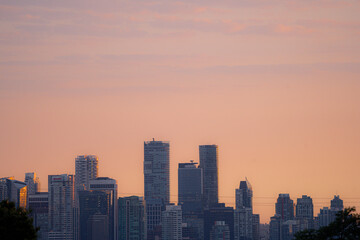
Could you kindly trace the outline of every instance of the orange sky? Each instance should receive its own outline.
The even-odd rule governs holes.
[[[360,146],[360,2],[353,0],[345,1],[225,0],[220,2],[214,0],[176,1],[128,0],[100,2],[95,0],[61,1],[22,1],[0,0],[0,176],[13,176],[22,181],[25,172],[36,171],[46,191],[48,174],[74,173],[74,158],[80,154],[97,154],[100,161],[100,175],[112,177],[118,180],[120,195],[143,194],[143,141],[152,139],[169,140],[171,145],[171,197],[174,202],[177,198],[177,164],[191,159],[198,160],[198,144],[219,144],[219,156],[220,200],[233,205],[235,189],[246,176],[253,185],[255,212],[261,213],[261,222],[267,222],[274,213],[274,204],[278,193],[290,193],[292,200],[306,193],[314,198],[316,215],[321,206],[328,206],[333,194],[340,194],[347,206],[357,206],[360,210],[360,190],[358,181]]]

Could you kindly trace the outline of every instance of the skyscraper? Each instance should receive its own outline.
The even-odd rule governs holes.
[[[31,210],[30,215],[33,219],[33,223],[35,227],[39,227],[40,228],[38,232],[37,233],[37,239],[40,240],[47,240],[48,238],[48,202],[49,204],[48,197],[48,193],[46,192],[35,192],[37,193],[28,195],[28,208]]]
[[[236,189],[236,208],[234,214],[234,236],[235,240],[252,240],[253,236],[253,218],[252,199],[253,193],[251,185],[247,179],[245,181],[241,181],[239,185],[239,189]]]
[[[49,240],[56,240],[60,239],[69,240],[74,240],[74,213],[73,215],[74,207],[74,175],[61,174],[63,175],[49,175],[48,177],[49,209],[48,213],[49,221]]]
[[[165,240],[182,240],[182,213],[181,206],[171,205],[167,205],[165,211],[162,212],[162,239]]]
[[[119,229],[118,233],[119,237],[119,240],[146,240],[146,222],[145,207],[145,203],[142,197],[131,196],[129,197],[119,198],[118,201],[119,214],[118,217],[119,219],[118,223]]]
[[[170,149],[169,142],[157,141],[153,140],[144,142],[144,193],[146,205],[147,225],[148,234],[147,236],[149,240],[154,238],[153,231],[161,225],[161,212],[169,202],[170,194],[170,173],[169,169],[170,153]]]
[[[300,231],[314,228],[314,224],[313,207],[313,202],[311,197],[304,195],[302,197],[297,199],[296,210],[296,218],[298,221],[298,227]]]
[[[239,185],[239,189],[236,189],[236,209],[247,208],[251,208],[252,210],[252,202],[253,192],[252,187],[249,181],[246,179],[245,181],[241,181]]]
[[[80,240],[85,240],[90,239],[94,240],[97,239],[106,240],[110,240],[110,235],[109,226],[111,206],[111,193],[103,191],[91,190],[93,191],[78,191],[79,201],[79,213],[80,227],[79,232]],[[97,226],[96,228],[93,228],[93,224]],[[102,238],[97,238],[98,235]]]
[[[178,204],[182,206],[183,215],[184,214],[192,212],[198,212],[202,210],[202,203],[203,189],[202,180],[203,182],[202,175],[202,169],[196,167],[197,163],[192,162],[188,163],[179,163],[178,174]]]
[[[225,207],[225,203],[219,203],[209,208],[204,210],[204,239],[210,239],[210,235],[212,230],[214,226],[217,221],[223,221],[229,227],[230,233],[230,240],[234,240],[234,209],[231,207]]]
[[[292,199],[291,201],[289,194],[279,194],[279,196],[275,205],[276,210],[276,214],[280,215],[283,221],[292,220],[294,219],[294,204]]]
[[[76,191],[84,190],[88,190],[89,186],[89,181],[98,177],[98,157],[94,155],[81,155],[75,158],[75,181]]]
[[[344,207],[343,205],[343,201],[344,200],[340,199],[339,195],[335,195],[333,199],[331,201],[331,210],[336,211],[342,211]]]
[[[25,182],[27,185],[27,195],[34,194],[40,190],[40,183],[39,179],[36,175],[36,173],[32,172],[30,173],[25,173]]]
[[[218,145],[199,145],[199,152],[200,166],[203,170],[203,189],[204,203],[204,207],[210,207],[218,203]]]
[[[21,207],[26,208],[27,204],[27,188],[26,183],[16,180],[12,177],[9,177],[5,178],[0,178],[0,201],[4,200],[8,200],[14,202],[16,207]]]
[[[96,224],[96,222],[104,222],[107,218],[109,224],[107,225],[109,234],[109,240],[117,240],[118,218],[118,209],[117,204],[118,202],[117,181],[113,179],[106,177],[99,177],[89,181],[89,191],[97,191],[106,193],[108,197],[108,203],[109,203],[107,216],[100,214],[102,216],[94,215],[92,219],[92,224]]]

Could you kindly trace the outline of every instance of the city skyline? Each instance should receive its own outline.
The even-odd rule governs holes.
[[[268,208],[272,208],[274,210],[269,211],[269,218],[262,216],[264,213],[266,216],[266,213],[259,211],[259,204],[253,203],[253,209],[259,213],[262,224],[266,223],[270,223],[270,217],[272,217],[276,211],[276,199],[280,196],[286,196],[295,199],[299,197],[307,196],[301,193],[291,194],[284,191],[280,193],[273,193],[275,197],[261,196],[257,199],[266,199],[266,204]],[[322,208],[329,208],[335,204],[340,204],[337,202],[335,202],[339,197],[338,193],[335,193],[329,196],[324,196],[319,198],[310,196],[308,196],[315,200],[314,209],[313,213],[314,217],[322,211]],[[82,154],[75,157],[74,165],[72,171],[69,171],[62,173],[58,173],[59,176],[64,174],[74,176],[75,180],[75,175],[71,172],[73,171],[75,173],[76,168],[76,164],[79,158],[82,158],[88,156],[91,158],[96,158],[96,169],[98,166],[98,156],[93,154]],[[235,193],[234,196],[223,196],[219,195],[219,203],[224,203],[228,206],[235,208],[237,195]],[[118,187],[118,197],[124,197],[137,196],[144,197],[144,193],[138,192],[134,192],[128,193],[122,192]],[[343,207],[360,205],[360,203],[354,202],[354,198],[349,198],[340,196],[342,200],[341,201],[345,199]],[[174,189],[170,189],[170,203],[174,203],[178,204],[178,196],[177,192],[178,190],[176,187],[176,192]],[[37,177],[37,181],[39,185],[41,184],[40,192],[44,192],[48,189],[47,182],[43,182]],[[249,187],[252,195],[252,187],[248,181],[247,177],[244,177],[246,181],[240,181],[240,187],[246,185],[241,185],[246,183]],[[170,141],[159,141],[154,138],[150,141],[145,141],[147,144],[152,142],[170,144]],[[191,161],[190,163],[185,161],[179,163],[181,165],[198,164]],[[25,177],[31,174],[38,176],[37,172],[24,172]],[[216,146],[217,149],[219,146],[211,144],[206,146]],[[294,216],[296,215],[295,204],[294,206]],[[239,184],[232,189],[234,190],[239,187]],[[99,176],[99,179],[105,178],[103,176]],[[178,178],[178,172],[176,172],[176,178]],[[75,181],[74,182],[74,189],[75,187]],[[200,146],[204,146],[206,145],[198,145]],[[100,171],[97,168],[97,172]],[[47,186],[45,190],[44,186]],[[20,178],[14,178],[17,179],[22,179]],[[170,161],[171,163],[171,156]],[[219,189],[220,192],[220,186]]]
[[[87,154],[99,156],[99,176],[107,176],[117,180],[119,196],[143,195],[143,141],[154,139],[171,142],[170,163],[170,202],[177,202],[177,165],[192,160],[199,163],[199,145],[218,145],[218,201],[234,206],[234,189],[238,188],[239,182],[247,177],[253,188],[253,211],[260,214],[261,222],[268,222],[274,214],[274,205],[279,193],[289,193],[292,201],[307,195],[313,199],[315,215],[336,195],[340,195],[346,206],[356,206],[360,211],[360,190],[358,183],[360,132],[360,2],[355,0],[344,1],[230,0],[217,1],[211,0],[175,1],[163,0],[110,0],[105,2],[82,0],[46,1],[0,0],[0,177],[12,176],[23,182],[25,173],[35,172],[40,181],[41,191],[46,191],[48,175],[75,174],[74,162],[75,156]]]

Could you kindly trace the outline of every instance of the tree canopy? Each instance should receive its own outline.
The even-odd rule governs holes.
[[[29,217],[29,212],[25,209],[20,207],[16,208],[14,203],[6,200],[0,202],[0,232],[1,240],[37,240],[37,233],[38,229],[34,228],[33,223],[33,219]]]
[[[356,240],[360,240],[360,215],[355,213],[355,208],[354,207],[350,208],[347,208],[337,213],[335,221],[327,226],[323,227],[318,230],[306,230],[295,234],[295,239],[298,240]]]

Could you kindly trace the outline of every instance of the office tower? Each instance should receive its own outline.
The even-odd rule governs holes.
[[[81,155],[76,157],[75,162],[75,181],[76,191],[84,190],[88,190],[89,186],[89,181],[98,177],[98,157],[94,155]]]
[[[259,214],[253,214],[252,217],[252,221],[253,223],[252,228],[253,238],[251,239],[256,240],[260,240],[260,218]]]
[[[272,218],[271,216],[269,230],[270,240],[281,240],[282,220],[282,219],[281,215],[275,214]]]
[[[298,221],[298,227],[300,231],[314,228],[313,213],[313,202],[311,197],[304,195],[302,197],[297,199],[296,212],[296,218]]]
[[[40,191],[40,183],[39,179],[36,175],[36,173],[32,172],[30,173],[25,173],[25,182],[27,185],[27,193],[28,195],[33,194]]]
[[[297,199],[296,212],[296,218],[299,219],[307,219],[312,220],[313,218],[313,202],[311,197],[304,195],[302,197]]]
[[[48,198],[48,193],[46,192],[37,192],[34,194],[28,195],[28,208],[31,210],[30,215],[33,219],[33,223],[36,228],[40,228],[38,232],[37,233],[37,239],[40,240],[47,240],[48,238],[48,207],[49,203]]]
[[[282,220],[285,221],[294,219],[294,204],[292,199],[291,201],[289,194],[279,194],[276,205],[275,206],[276,210],[276,214],[280,215]]]
[[[336,217],[336,213],[339,211],[330,209],[327,207],[323,207],[325,208],[320,209],[320,213],[319,213],[317,218],[318,222],[318,226],[319,228],[327,226],[334,221],[335,221]]]
[[[118,210],[119,208],[118,217],[119,221],[118,222],[118,240],[146,240],[146,222],[145,207],[145,203],[142,197],[134,196],[129,197],[119,198],[118,201]]]
[[[153,140],[144,142],[144,194],[146,205],[147,227],[148,232],[147,236],[149,240],[153,239],[155,237],[155,232],[157,232],[156,234],[161,234],[160,226],[161,224],[161,212],[169,202],[170,194],[170,176],[169,167],[170,151],[169,142],[157,141]]]
[[[0,201],[4,200],[8,200],[14,202],[16,207],[19,207],[26,208],[27,204],[27,188],[26,183],[16,180],[12,177],[9,177],[5,178],[0,178]]]
[[[210,240],[230,240],[230,230],[228,225],[223,221],[217,221],[215,222],[210,234]]]
[[[63,175],[48,175],[48,186],[49,212],[48,210],[49,223],[48,227],[49,233],[49,240],[61,239],[68,240],[73,240],[74,238],[74,197],[74,175],[61,174]]]
[[[89,181],[89,191],[100,191],[106,193],[109,199],[109,209],[108,216],[109,222],[108,226],[109,232],[109,239],[112,240],[116,240],[117,238],[118,215],[117,198],[118,200],[117,194],[118,196],[117,187],[117,181],[113,179],[106,177],[99,177],[97,178]],[[93,218],[94,225],[96,221],[104,221],[104,217],[102,215],[99,219],[99,216]]]
[[[170,205],[166,205],[166,210],[162,212],[162,239],[165,240],[182,240],[182,213],[181,206]]]
[[[192,161],[189,163],[179,163],[178,174],[178,204],[182,206],[183,215],[192,212],[197,212],[201,211],[202,207],[202,194],[203,190],[202,179],[202,168],[196,168],[197,164]]]
[[[236,201],[236,208],[234,212],[234,236],[235,240],[251,240],[253,237],[253,218],[252,199],[253,193],[251,185],[247,179],[245,181],[241,181],[239,185],[239,189],[235,189]]]
[[[79,232],[80,240],[94,239],[105,240],[110,240],[110,235],[109,226],[111,205],[112,197],[110,192],[93,190],[91,191],[78,191],[79,203],[79,213],[80,227]]]
[[[331,199],[331,210],[336,211],[342,211],[344,207],[343,204],[343,200],[340,199],[339,195],[335,195],[333,199],[332,201]]]
[[[211,231],[213,228],[216,221],[221,221],[225,222],[225,224],[229,226],[230,234],[230,240],[234,240],[234,209],[231,207],[225,207],[225,203],[219,203],[209,208],[204,210],[204,239],[210,239],[210,235]]]
[[[248,180],[246,179],[245,181],[241,181],[239,187],[239,189],[236,189],[236,209],[247,208],[251,208],[252,210],[252,202],[253,192],[252,187]]]
[[[199,152],[200,166],[203,170],[203,189],[204,203],[204,207],[210,207],[218,203],[218,145],[199,145]]]

